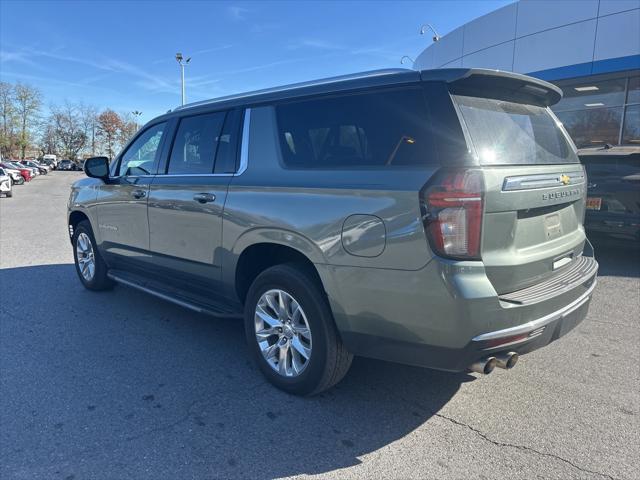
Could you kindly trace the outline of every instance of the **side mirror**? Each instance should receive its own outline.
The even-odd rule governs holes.
[[[103,156],[97,157],[92,157],[88,159],[84,162],[84,172],[88,177],[97,178],[101,179],[105,181],[109,178],[109,162],[108,158]]]

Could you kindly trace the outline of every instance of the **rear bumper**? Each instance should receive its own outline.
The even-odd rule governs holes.
[[[379,279],[376,272],[348,271],[336,267],[331,273],[339,278],[337,284],[349,285],[347,297],[344,291],[337,292],[327,291],[344,344],[353,354],[402,363],[450,371],[464,371],[478,359],[505,351],[513,351],[523,354],[544,346],[568,333],[586,317],[596,283],[597,263],[589,256],[590,267],[554,296],[537,297],[528,303],[516,304],[502,301],[491,285],[481,265],[461,264],[456,265],[436,260],[422,270],[414,272],[385,271]]]

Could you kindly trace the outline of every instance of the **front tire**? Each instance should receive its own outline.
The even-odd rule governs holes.
[[[327,298],[319,282],[301,266],[294,264],[283,264],[266,269],[255,279],[248,292],[245,304],[245,333],[252,357],[268,380],[277,387],[292,394],[303,395],[313,395],[328,389],[340,381],[348,371],[353,357],[343,345],[337,331]]]
[[[90,223],[86,220],[78,223],[74,229],[72,241],[76,271],[81,282],[85,288],[95,291],[106,290],[113,287],[113,281],[107,277],[107,267],[97,247]]]

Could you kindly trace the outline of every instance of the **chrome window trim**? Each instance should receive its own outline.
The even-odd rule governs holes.
[[[250,120],[251,108],[246,108],[245,111],[242,132],[242,137],[240,149],[240,164],[236,173],[210,173],[174,174],[158,173],[154,175],[146,175],[138,176],[139,178],[154,177],[168,178],[177,177],[232,177],[241,175],[247,168],[248,162],[248,150],[249,138]]]
[[[505,178],[503,185],[502,191],[513,191],[531,189],[568,186],[578,185],[584,183],[584,174],[581,170],[564,173],[562,172],[550,174],[524,175]],[[570,183],[565,185],[561,182],[561,175],[567,175],[570,179]]]
[[[240,163],[238,171],[232,175],[237,176],[242,175],[247,168],[248,164],[249,146],[250,131],[251,117],[251,108],[246,108],[244,115],[242,133],[242,137],[240,151]]]

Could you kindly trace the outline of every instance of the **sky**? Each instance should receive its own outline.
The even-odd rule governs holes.
[[[122,112],[141,111],[143,123],[180,104],[180,70],[175,58],[176,51],[193,58],[185,70],[187,103],[250,90],[381,68],[398,68],[403,54],[415,58],[431,41],[432,34],[419,35],[420,25],[430,22],[441,36],[465,23],[511,2],[507,0],[397,2],[371,1],[274,2],[154,1],[74,1],[0,0],[0,81],[29,83],[42,91],[46,107],[66,101],[79,102]]]

